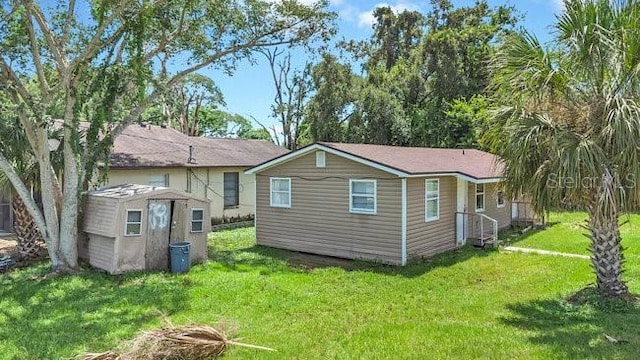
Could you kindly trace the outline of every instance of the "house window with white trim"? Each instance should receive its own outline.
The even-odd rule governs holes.
[[[169,174],[161,174],[159,175],[152,175],[150,176],[148,181],[148,185],[155,187],[168,187],[169,185]]]
[[[192,208],[191,211],[191,227],[190,232],[193,233],[202,233],[204,228],[204,209],[198,208]]]
[[[125,231],[125,236],[140,236],[142,232],[142,210],[126,210]]]
[[[375,214],[377,210],[377,205],[376,186],[377,188],[376,180],[362,180],[350,179],[350,212],[355,213]]]
[[[291,208],[291,178],[279,178],[271,177],[270,180],[270,206],[274,207]]]
[[[475,208],[477,212],[480,212],[485,210],[485,185],[483,184],[476,184],[476,206]]]
[[[497,206],[498,208],[502,208],[505,207],[505,203],[504,192],[500,190],[497,194]]]
[[[439,179],[434,179],[432,180],[425,180],[425,222],[439,220]]]

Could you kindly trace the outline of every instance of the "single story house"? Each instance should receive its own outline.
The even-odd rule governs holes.
[[[287,149],[278,146],[268,141],[260,140],[200,137],[192,137],[170,128],[159,126],[134,124],[127,127],[115,140],[109,163],[108,180],[101,185],[108,186],[123,184],[139,184],[165,187],[193,194],[198,197],[210,200],[210,217],[217,219],[248,216],[254,214],[255,182],[255,175],[245,174],[244,170],[272,158],[288,153]]]
[[[501,164],[498,157],[482,151],[471,149],[444,149],[334,143],[317,143],[273,159],[247,170],[246,174],[256,176],[256,236],[258,244],[298,251],[353,259],[360,258],[392,264],[405,265],[409,257],[426,257],[464,245],[471,239],[481,244],[497,243],[497,230],[511,225],[511,203],[500,190]]]
[[[134,184],[127,184],[103,188],[88,192],[85,201],[83,226],[84,236],[79,239],[78,249],[79,257],[87,261],[93,266],[114,274],[135,270],[167,270],[169,266],[169,244],[186,241],[190,242],[190,259],[193,263],[205,261],[207,257],[207,237],[210,230],[209,213],[209,201],[174,189]]]

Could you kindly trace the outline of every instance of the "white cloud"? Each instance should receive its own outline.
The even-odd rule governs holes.
[[[380,3],[373,7],[371,10],[359,13],[357,17],[358,19],[358,27],[371,27],[375,22],[375,18],[373,14],[376,8],[381,7],[390,7],[393,12],[397,14],[406,10],[412,11],[419,10],[418,6],[412,3],[404,1],[399,1],[394,5],[390,5],[386,3]]]

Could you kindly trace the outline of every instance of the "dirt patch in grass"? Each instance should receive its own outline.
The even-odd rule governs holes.
[[[16,247],[17,243],[15,236],[6,236],[8,237],[4,237],[0,238],[0,257],[8,255],[14,255],[16,251]]]
[[[603,298],[599,293],[595,286],[591,285],[584,288],[571,295],[565,299],[568,303],[576,305],[591,305],[597,308],[600,308],[607,311],[618,312],[630,311],[640,307],[640,295],[636,294],[630,294],[622,298]]]
[[[358,268],[358,262],[353,260],[332,257],[299,252],[290,252],[288,259],[288,263],[292,266],[303,269],[308,269],[310,270],[318,268],[339,267],[350,271]]]

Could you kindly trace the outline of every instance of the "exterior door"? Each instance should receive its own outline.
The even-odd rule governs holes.
[[[169,266],[169,248],[168,248],[171,232],[171,216],[172,208],[170,200],[150,200],[148,204],[148,222],[146,242],[145,261],[145,266],[147,270],[166,270]]]
[[[171,226],[170,243],[173,243],[186,241],[185,236],[185,229],[187,229],[189,219],[188,217],[189,215],[187,207],[187,200],[177,200],[173,202],[171,222]]]
[[[458,178],[457,181],[456,209],[456,244],[459,246],[465,245],[468,233],[468,226],[467,215],[463,213],[467,212],[468,206],[467,202],[468,192],[468,181]]]

